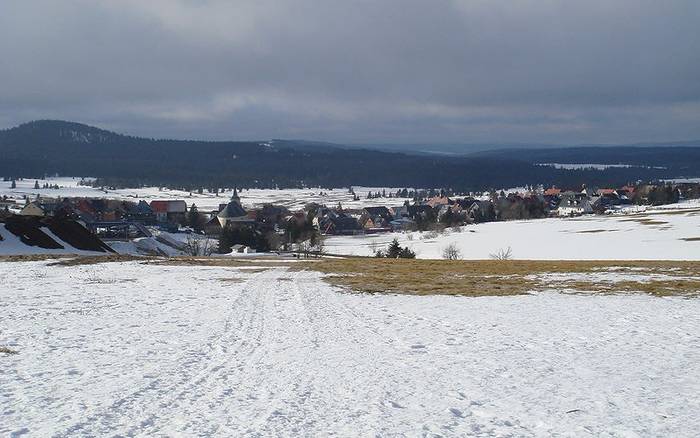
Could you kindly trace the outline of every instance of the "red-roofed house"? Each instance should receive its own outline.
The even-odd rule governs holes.
[[[158,222],[178,222],[184,219],[187,209],[187,205],[185,201],[181,200],[171,200],[163,201],[157,200],[159,201],[151,201],[150,206]]]

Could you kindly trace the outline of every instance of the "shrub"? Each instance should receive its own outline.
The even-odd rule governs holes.
[[[496,260],[503,260],[501,261],[513,259],[512,258],[512,251],[511,247],[506,248],[508,249],[504,249],[502,248],[500,249],[495,253],[490,254],[490,258]]]
[[[397,239],[394,239],[391,243],[386,250],[377,250],[375,253],[375,257],[384,258],[382,257],[391,258],[415,258],[415,253],[407,247],[401,247]]]
[[[460,250],[455,243],[451,243],[443,249],[442,254],[443,259],[450,260],[458,260],[462,258],[462,255]]]

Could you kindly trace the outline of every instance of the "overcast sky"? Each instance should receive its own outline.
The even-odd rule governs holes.
[[[288,0],[219,1],[195,0],[1,0],[0,5],[0,128],[43,117],[78,121],[126,133],[156,137],[235,139],[299,138],[339,142],[456,143],[500,142],[607,143],[700,139],[700,0],[591,0],[569,1],[527,0]]]

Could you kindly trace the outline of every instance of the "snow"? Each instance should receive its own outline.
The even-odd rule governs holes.
[[[63,255],[67,254],[82,255],[105,255],[106,253],[90,251],[80,250],[70,245],[59,238],[55,235],[46,227],[41,227],[40,230],[56,242],[64,247],[63,249],[47,249],[36,246],[31,246],[26,244],[17,236],[7,230],[4,223],[0,223],[0,236],[2,236],[2,240],[0,240],[0,256],[5,255],[22,255],[45,254],[50,254]]]
[[[633,168],[662,169],[666,169],[666,167],[658,166],[645,166],[641,165],[619,164],[609,164],[587,163],[539,163],[538,166],[544,166],[553,167],[557,169],[574,170],[587,169],[604,170],[610,168]]]
[[[594,296],[547,293],[526,296],[477,298],[343,293],[322,282],[321,274],[275,267],[261,272],[234,268],[149,265],[133,262],[64,267],[42,262],[0,263],[0,276],[3,280],[3,316],[0,320],[0,345],[19,351],[13,355],[0,354],[0,435],[57,436],[330,436],[467,436],[695,436],[700,426],[700,299],[658,298],[642,295]]]
[[[491,253],[511,247],[515,259],[570,260],[700,260],[700,241],[682,240],[700,237],[700,204],[696,201],[650,209],[642,214],[634,214],[602,216],[584,216],[577,218],[554,218],[531,220],[486,223],[461,227],[456,232],[451,229],[440,235],[418,232],[352,236],[338,236],[328,237],[325,242],[325,250],[332,254],[359,255],[372,255],[375,248],[384,248],[396,237],[403,246],[407,246],[416,252],[418,258],[437,259],[442,258],[442,250],[452,242],[457,246],[465,259],[488,259]]]
[[[37,196],[52,198],[61,197],[93,197],[133,201],[144,200],[148,202],[155,200],[184,200],[188,206],[195,204],[200,211],[218,210],[219,205],[228,203],[233,191],[221,192],[217,196],[212,193],[201,194],[155,187],[149,187],[130,189],[107,190],[79,185],[81,178],[75,177],[51,177],[44,180],[26,179],[16,181],[17,188],[11,189],[11,182],[0,181],[0,197],[4,195],[23,201],[23,196],[33,199]],[[407,198],[384,198],[366,199],[368,193],[386,190],[387,194],[402,188],[363,187],[354,186],[354,191],[361,200],[355,201],[347,188],[326,189],[322,188],[290,189],[256,189],[242,190],[240,193],[242,205],[247,208],[259,207],[267,203],[283,206],[291,210],[299,210],[312,201],[334,207],[341,203],[344,208],[361,208],[367,206],[401,206]],[[39,182],[40,187],[47,183],[51,185],[58,185],[60,189],[34,189],[35,180]]]

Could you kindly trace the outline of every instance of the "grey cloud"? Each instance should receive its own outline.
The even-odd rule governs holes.
[[[627,142],[700,138],[700,3],[693,1],[596,0],[569,2],[541,0],[369,1],[238,1],[140,0],[108,1],[68,0],[62,2],[25,0],[3,2],[0,8],[0,125],[7,126],[34,118],[59,118],[82,121],[139,135],[231,139],[306,138],[343,142]]]

